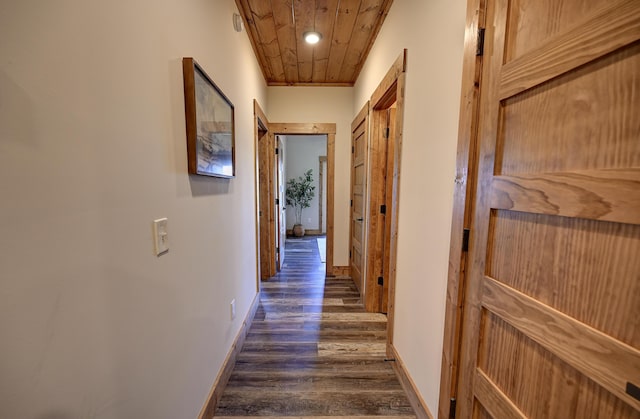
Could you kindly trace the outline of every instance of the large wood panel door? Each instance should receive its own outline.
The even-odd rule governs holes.
[[[479,130],[478,190],[470,250],[470,272],[466,294],[457,418],[640,418],[640,146],[640,2],[636,0],[488,0]]]
[[[360,292],[363,293],[364,277],[364,262],[365,254],[363,250],[365,234],[365,190],[367,177],[366,164],[366,160],[368,144],[368,123],[369,105],[367,102],[352,123],[352,135],[351,182],[351,189],[350,250],[350,270],[351,276]]]

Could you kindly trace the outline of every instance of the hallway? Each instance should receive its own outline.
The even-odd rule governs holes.
[[[262,285],[260,304],[228,384],[218,405],[215,417],[308,417],[407,418],[416,417],[390,363],[385,361],[386,331],[386,315],[366,313],[359,301],[358,293],[351,279],[324,279],[325,266],[320,259],[315,237],[306,237],[301,239],[286,239],[286,255],[282,271]]]

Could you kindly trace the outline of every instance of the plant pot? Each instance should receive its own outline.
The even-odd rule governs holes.
[[[296,237],[303,237],[305,234],[305,230],[302,224],[295,224],[293,227],[293,235]]]

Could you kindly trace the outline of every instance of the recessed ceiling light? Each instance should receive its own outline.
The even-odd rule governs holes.
[[[305,40],[308,44],[315,44],[319,42],[322,38],[321,34],[317,32],[304,32],[303,36]]]

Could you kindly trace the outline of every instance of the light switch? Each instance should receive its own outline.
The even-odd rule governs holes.
[[[168,251],[169,249],[168,234],[167,230],[168,218],[162,218],[153,221],[154,247],[156,255],[158,256]]]

